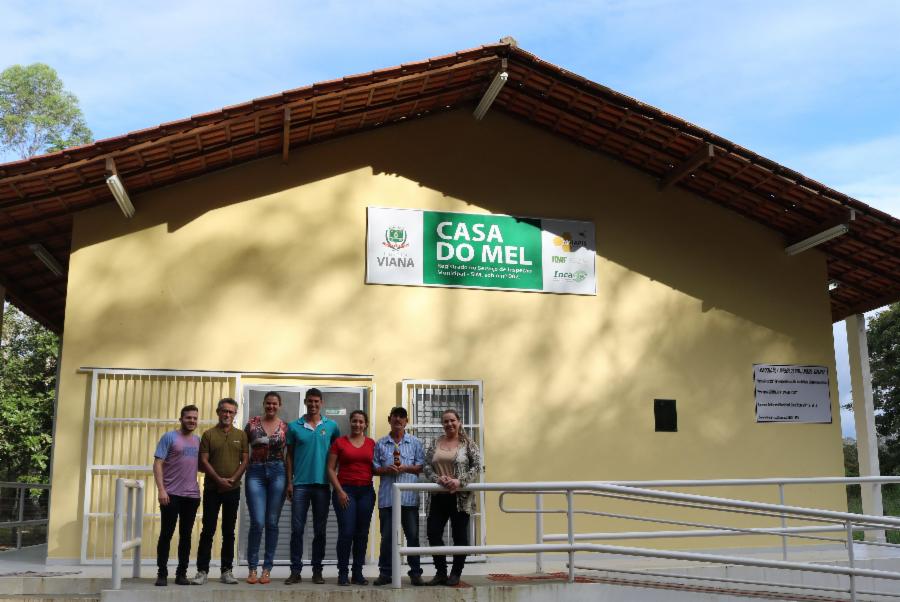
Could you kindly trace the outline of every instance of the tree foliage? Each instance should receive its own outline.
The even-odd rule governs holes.
[[[6,304],[3,314],[0,377],[0,459],[0,481],[48,482],[52,434],[53,403],[55,392],[58,337],[10,304]]]
[[[41,62],[26,66],[14,65],[0,73],[0,147],[15,154],[22,159],[44,152],[52,151],[90,142],[92,134],[86,124],[75,95],[65,89],[55,70]]]
[[[843,449],[845,476],[848,477],[859,477],[858,448],[857,450],[856,440],[852,439],[843,439]]]
[[[3,306],[2,339],[0,346],[0,481],[48,482],[52,437],[53,404],[55,396],[58,337],[10,304]],[[76,97],[65,89],[55,70],[44,64],[37,63],[27,66],[14,65],[0,73],[0,152],[11,152],[23,159],[37,154],[91,142],[92,135],[85,122]]]
[[[871,320],[867,329],[874,406],[876,411],[876,428],[880,441],[880,453],[881,473],[887,475],[900,475],[900,303],[894,303]]]

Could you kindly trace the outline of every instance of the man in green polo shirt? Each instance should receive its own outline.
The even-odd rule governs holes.
[[[313,525],[312,561],[313,583],[323,584],[322,570],[330,493],[326,470],[327,456],[332,442],[340,436],[339,428],[334,421],[322,415],[322,392],[315,387],[306,391],[304,403],[308,412],[289,425],[286,442],[288,447],[286,458],[287,486],[287,497],[292,500],[292,524],[290,546],[290,575],[285,584],[295,584],[301,581],[303,537],[308,509],[312,505]]]
[[[235,545],[234,534],[240,499],[240,480],[248,464],[249,448],[245,431],[233,426],[238,407],[237,402],[230,398],[222,398],[217,405],[218,424],[202,434],[199,450],[199,469],[205,473],[202,507],[203,512],[202,525],[197,556],[197,575],[192,581],[192,585],[203,585],[207,581],[212,545],[220,508],[222,512],[221,582],[228,584],[237,584],[232,572]]]

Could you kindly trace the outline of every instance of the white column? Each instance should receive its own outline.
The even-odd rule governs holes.
[[[845,318],[849,357],[852,399],[854,412],[860,476],[880,476],[877,438],[875,428],[874,409],[865,321],[864,314],[856,314]],[[863,513],[868,515],[883,516],[881,485],[877,484],[868,485],[861,486]],[[867,531],[866,540],[884,542],[886,537],[884,531]]]
[[[0,284],[0,334],[2,334],[3,314],[5,307],[5,287]]]

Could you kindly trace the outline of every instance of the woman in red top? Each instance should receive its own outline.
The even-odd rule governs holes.
[[[370,524],[375,502],[375,492],[373,486],[373,461],[375,444],[374,440],[365,436],[369,418],[362,410],[354,410],[350,416],[350,435],[337,438],[330,449],[327,464],[328,477],[333,487],[333,505],[338,523],[337,557],[338,561],[338,585],[348,585],[352,583],[360,585],[369,584],[362,574]],[[352,547],[352,577],[348,580],[348,569]]]

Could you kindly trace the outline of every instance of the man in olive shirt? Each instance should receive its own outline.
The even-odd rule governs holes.
[[[199,451],[199,469],[205,473],[202,507],[203,513],[197,560],[197,575],[192,581],[192,585],[203,585],[207,582],[213,540],[220,507],[222,511],[221,583],[237,584],[232,572],[235,544],[234,533],[240,498],[240,480],[247,466],[249,451],[246,433],[242,429],[234,428],[233,423],[238,407],[234,399],[222,398],[217,405],[218,424],[202,434]]]

